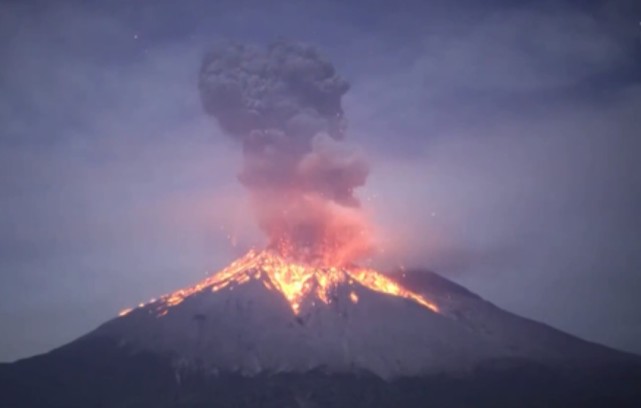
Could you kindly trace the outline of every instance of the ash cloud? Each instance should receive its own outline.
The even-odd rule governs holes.
[[[264,49],[255,46],[225,43],[216,45],[204,56],[199,77],[199,89],[204,110],[216,119],[224,132],[240,141],[244,155],[244,165],[239,177],[240,182],[250,190],[260,226],[268,234],[271,246],[293,245],[296,251],[303,250],[306,256],[327,252],[328,247],[355,249],[346,258],[351,258],[367,250],[368,244],[353,244],[365,234],[365,224],[359,210],[360,204],[353,190],[364,185],[369,171],[368,165],[361,156],[345,147],[341,142],[345,137],[346,122],[340,100],[350,88],[348,82],[337,74],[333,65],[321,57],[314,47],[299,43],[278,42]]]

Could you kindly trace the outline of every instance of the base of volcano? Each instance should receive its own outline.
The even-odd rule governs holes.
[[[305,373],[264,374],[249,376],[223,372],[213,375],[202,370],[178,370],[169,356],[131,350],[109,339],[92,338],[79,341],[47,354],[12,364],[0,364],[0,405],[4,407],[39,408],[63,407],[196,408],[208,407],[227,408],[393,408],[402,407],[407,408],[432,406],[442,408],[477,407],[532,407],[561,408],[638,407],[641,400],[641,366],[633,364],[617,364],[582,370],[546,366],[525,360],[509,360],[488,362],[465,376],[436,375],[398,378],[389,382],[369,373],[330,374],[319,369]]]

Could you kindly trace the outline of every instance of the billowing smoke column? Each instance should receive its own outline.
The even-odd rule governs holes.
[[[369,233],[353,189],[365,184],[368,173],[367,163],[358,155],[346,149],[340,141],[344,138],[346,125],[340,100],[350,85],[336,73],[333,65],[322,59],[313,47],[280,42],[263,49],[247,45],[225,44],[216,46],[204,57],[199,78],[199,89],[204,110],[216,118],[223,131],[241,141],[244,154],[244,166],[239,176],[240,181],[249,189],[261,228],[268,234],[271,247],[280,251],[283,255],[330,263],[347,262],[369,250]]]

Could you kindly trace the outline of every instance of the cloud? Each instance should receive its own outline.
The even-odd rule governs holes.
[[[572,86],[592,77],[605,73],[626,63],[630,57],[625,46],[591,15],[586,12],[575,10],[535,10],[522,9],[495,12],[477,22],[473,22],[455,32],[435,33],[426,37],[423,42],[425,54],[416,63],[415,69],[423,76],[424,84],[430,91],[443,93],[454,92],[538,92]]]

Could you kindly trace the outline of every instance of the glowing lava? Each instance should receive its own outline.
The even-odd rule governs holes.
[[[332,303],[331,294],[336,287],[346,284],[351,286],[357,283],[373,291],[407,299],[417,303],[435,312],[439,312],[438,306],[423,297],[402,287],[397,282],[374,270],[355,266],[333,267],[323,267],[310,264],[291,262],[269,250],[259,251],[251,250],[244,256],[218,272],[189,288],[182,289],[149,302],[155,305],[159,317],[164,316],[170,308],[183,302],[187,297],[205,290],[216,292],[235,285],[240,285],[252,279],[260,280],[267,289],[280,292],[290,305],[293,312],[298,315],[303,300],[309,296],[313,296],[326,304]],[[356,304],[359,299],[355,292],[350,291],[350,300]],[[124,316],[133,309],[124,309],[118,316]],[[146,306],[142,303],[139,307]]]

